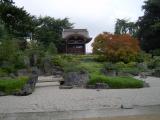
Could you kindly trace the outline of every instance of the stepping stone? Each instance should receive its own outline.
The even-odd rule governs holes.
[[[122,104],[121,107],[121,109],[133,109],[133,105],[129,104]]]
[[[40,83],[36,83],[36,88],[39,87],[44,87],[55,86],[59,86],[59,82],[44,82]]]
[[[72,89],[74,87],[72,86],[62,86],[64,85],[58,87],[61,89]]]

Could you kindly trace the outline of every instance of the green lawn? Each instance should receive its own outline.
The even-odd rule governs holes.
[[[30,78],[26,77],[22,76],[24,77],[18,77],[15,79],[10,78],[6,79],[0,79],[0,91],[7,93],[5,94],[10,94],[14,92],[19,91],[26,83],[29,79]]]

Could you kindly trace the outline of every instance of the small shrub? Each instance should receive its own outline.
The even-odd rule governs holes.
[[[144,62],[147,62],[151,60],[152,59],[152,55],[144,52],[145,51],[140,51],[142,52],[139,52],[136,58],[136,62],[140,63]]]
[[[108,63],[105,63],[105,69],[108,70],[116,70],[116,68],[114,64],[110,62],[106,62]]]
[[[148,63],[148,67],[151,69],[159,68],[160,66],[160,56],[154,56],[153,59],[151,59]]]
[[[151,51],[151,54],[154,56],[160,56],[160,49],[158,49]]]
[[[57,66],[63,67],[66,61],[65,62],[65,58],[64,60],[60,55],[56,55],[52,57],[52,63]]]
[[[4,77],[8,76],[8,71],[7,73],[4,69],[0,68],[0,77]]]

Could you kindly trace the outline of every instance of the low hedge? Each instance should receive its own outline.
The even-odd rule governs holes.
[[[142,88],[143,86],[143,81],[130,77],[107,77],[104,75],[99,75],[101,74],[97,75],[95,74],[90,76],[90,81],[89,79],[88,85],[96,85],[96,83],[105,83],[109,85],[111,89],[112,88],[118,89],[121,88]]]

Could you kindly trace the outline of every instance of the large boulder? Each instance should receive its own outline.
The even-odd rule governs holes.
[[[156,69],[155,69],[153,73],[153,76],[158,77],[160,77],[160,68]]]
[[[86,87],[87,83],[89,79],[89,75],[85,72],[69,72],[65,74],[64,77],[64,86],[68,86],[79,87],[83,88]]]
[[[103,69],[102,72],[104,75],[109,76],[116,76],[117,75],[117,71],[115,70],[107,70]]]
[[[14,95],[21,96],[25,96],[31,94],[32,94],[33,90],[34,91],[36,83],[38,80],[38,75],[37,74],[34,74],[30,75],[30,76],[28,81],[21,90],[15,93],[14,94]]]

